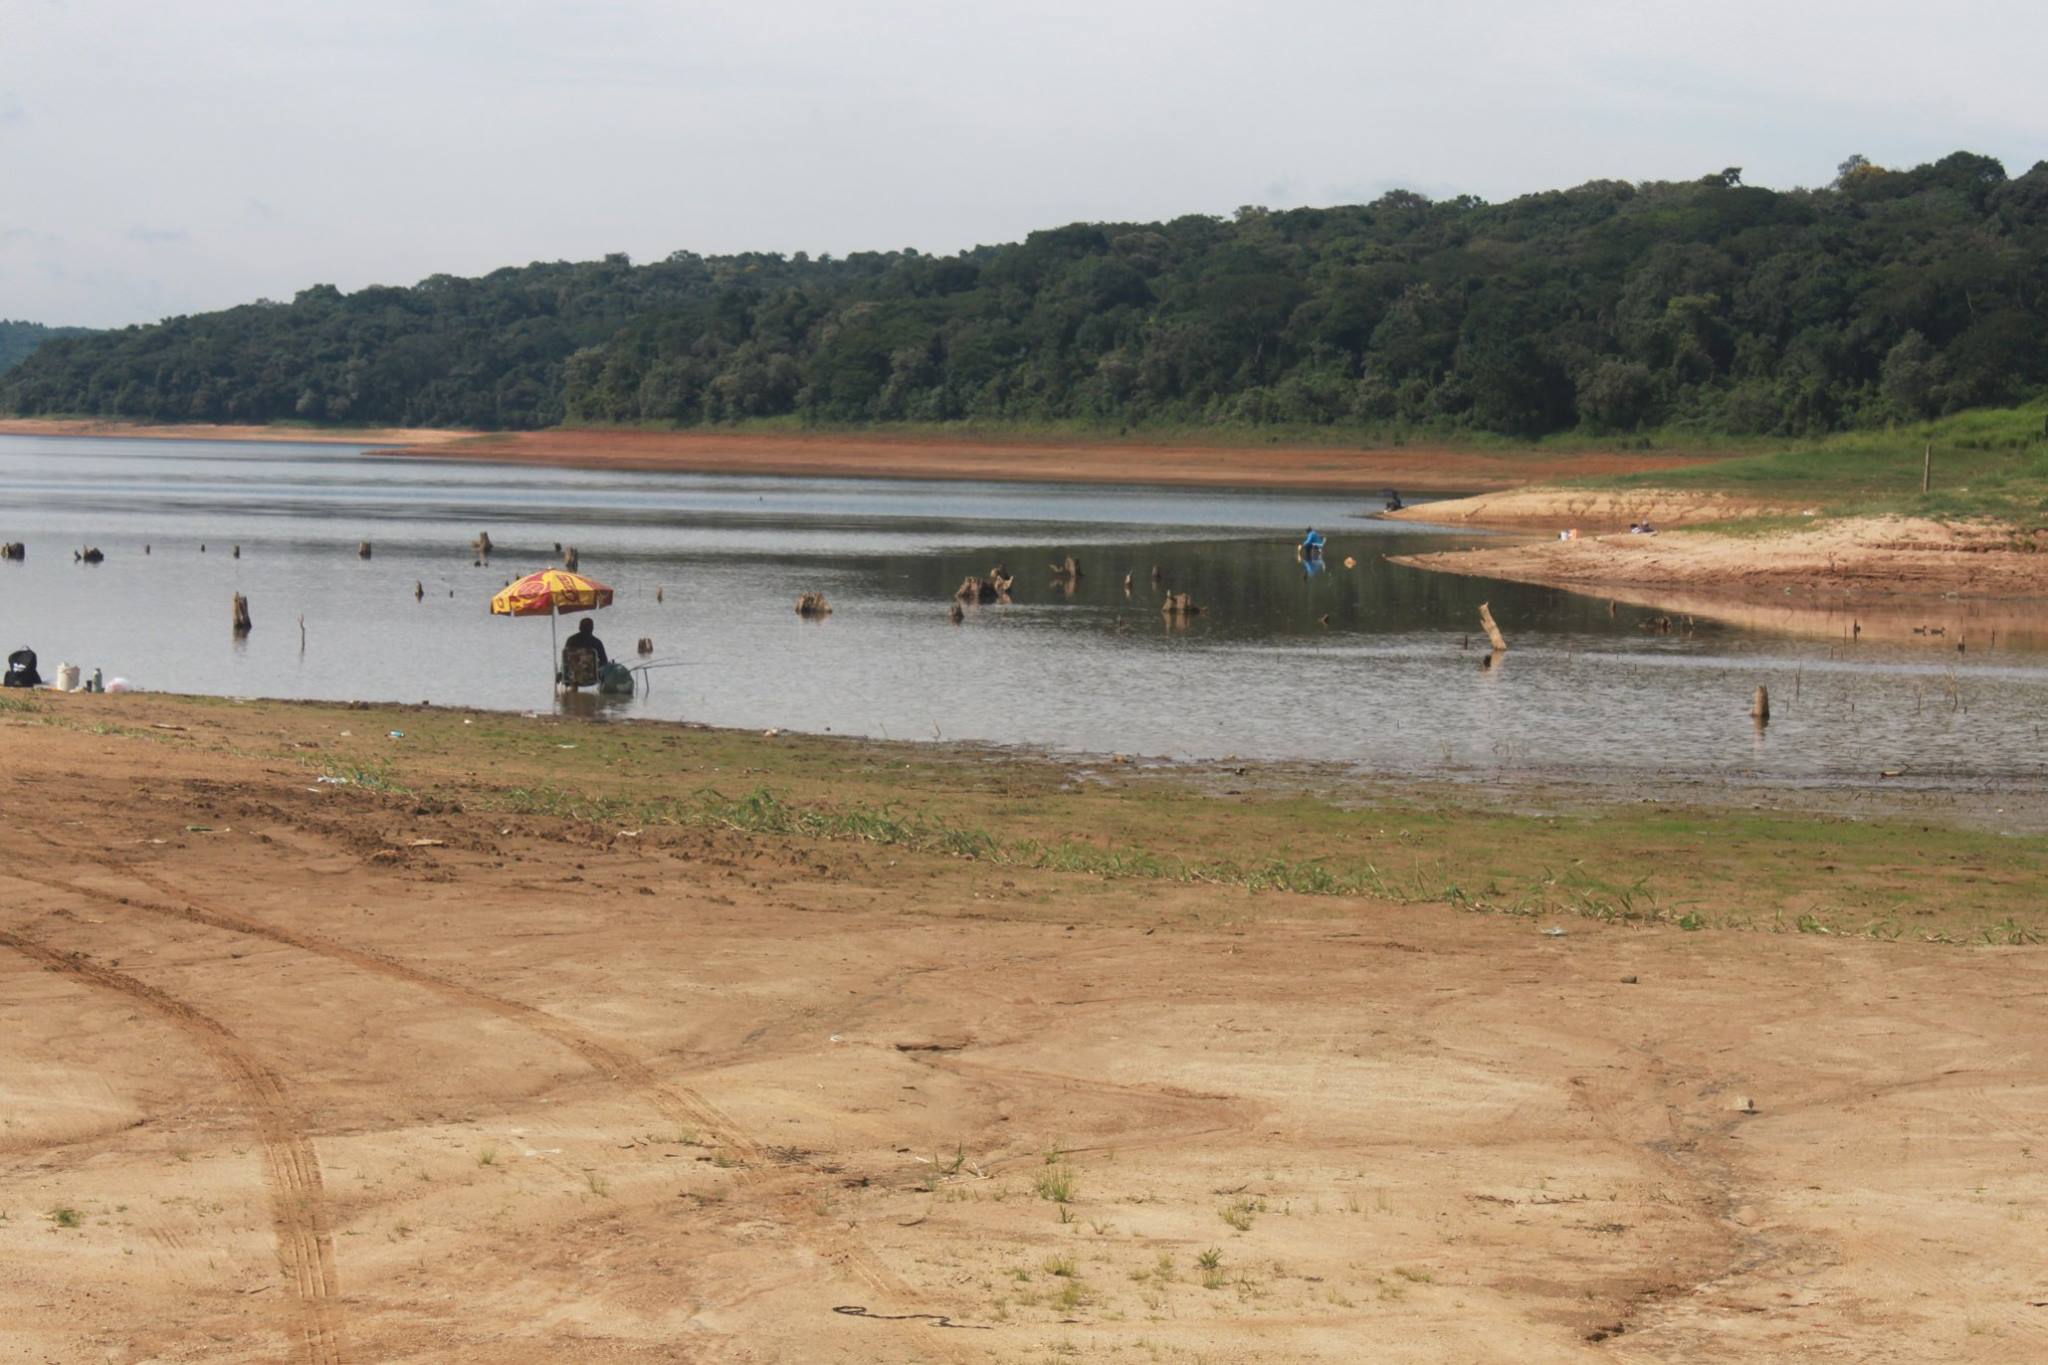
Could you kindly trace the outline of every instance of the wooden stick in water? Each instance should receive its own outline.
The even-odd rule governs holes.
[[[1491,642],[1494,653],[1504,653],[1508,648],[1507,642],[1498,628],[1490,611],[1488,603],[1481,603],[1477,609],[1482,624]]]

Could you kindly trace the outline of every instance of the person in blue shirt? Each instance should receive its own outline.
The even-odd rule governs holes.
[[[1299,548],[1302,558],[1313,558],[1321,555],[1325,545],[1325,537],[1311,526],[1306,532],[1305,537]]]

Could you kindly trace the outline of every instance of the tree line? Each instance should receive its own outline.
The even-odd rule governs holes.
[[[0,318],[0,373],[4,373],[25,359],[48,340],[69,336],[87,335],[91,329],[76,327],[54,327],[34,322]]]
[[[1420,426],[1530,437],[1574,429],[1610,433],[1675,424],[1731,433],[1805,435],[2016,400],[2048,385],[2048,161],[2013,179],[1994,158],[1963,152],[1906,170],[1849,158],[1826,188],[1779,191],[1744,185],[1738,168],[1678,182],[1599,181],[1495,204],[1394,191],[1367,205],[1063,226],[945,256],[918,253],[675,255],[637,266],[621,255],[345,293],[321,284],[293,298],[49,342],[0,379],[0,407],[17,412],[185,420],[532,428],[567,423],[707,424],[779,416],[820,423],[945,422]]]

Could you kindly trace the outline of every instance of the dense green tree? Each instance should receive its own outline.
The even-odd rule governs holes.
[[[51,341],[0,379],[0,409],[161,419],[538,427],[564,422],[705,423],[784,415],[831,423],[962,420],[1464,426],[1528,437],[1575,427],[1621,433],[1672,420],[1744,433],[1807,433],[2018,398],[2048,386],[2048,162],[2013,178],[1992,158],[1961,152],[1903,171],[1848,157],[1827,189],[1778,192],[1742,184],[1739,167],[1673,183],[1597,182],[1495,204],[1394,191],[1366,205],[1059,227],[941,258],[910,251],[812,257],[769,254],[536,264],[469,279],[435,275],[410,288],[309,286],[292,300]]]

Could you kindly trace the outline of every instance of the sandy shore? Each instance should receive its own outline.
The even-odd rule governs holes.
[[[880,433],[754,433],[701,430],[662,432],[559,430],[486,436],[396,454],[589,468],[732,474],[992,480],[1331,490],[1359,493],[1369,502],[1387,486],[1414,493],[1503,489],[1537,479],[1641,472],[1698,463],[1714,455],[1628,452],[1504,453],[1421,446],[1354,449],[1332,446],[1252,446],[1157,444],[1138,441],[961,437]]]
[[[2048,1079],[2037,1037],[2042,951],[1573,921],[1561,938],[1525,917],[1157,880],[1103,880],[866,843],[510,809],[505,789],[550,756],[602,764],[606,783],[748,783],[806,748],[645,727],[102,696],[0,711],[0,788],[20,815],[0,828],[0,1336],[10,1357],[40,1360],[1019,1362],[1074,1358],[1197,1362],[2030,1359],[2048,1352],[2048,1271],[2016,1249],[2048,1211],[2032,1122]],[[1091,821],[1105,808],[1013,768],[972,767],[955,786],[878,748],[877,776],[935,799],[1050,800]],[[866,768],[865,749],[821,745],[813,781],[838,784]],[[1929,886],[1943,871],[1898,846],[1894,878]],[[1208,799],[1197,819],[1230,821],[1234,806]],[[323,764],[370,782],[317,783]]]
[[[954,436],[928,433],[858,432],[629,431],[564,428],[514,433],[392,428],[339,430],[314,428],[0,418],[0,434],[83,435],[236,441],[296,441],[389,446],[382,454],[563,467],[719,474],[1066,482],[1329,490],[1376,494],[1389,486],[1414,494],[1508,489],[1538,479],[1633,473],[1686,466],[1721,457],[1714,453],[1580,452],[1486,452],[1435,445],[1357,449],[1338,446],[1178,444],[1112,438]]]
[[[1762,515],[1791,515],[1814,509],[1725,493],[1655,489],[1608,490],[1532,485],[1435,502],[1389,515],[1402,520],[1554,532],[1574,528],[1586,534],[1625,529],[1641,521],[1665,528]]]
[[[1420,568],[1546,585],[1750,625],[1810,634],[1927,639],[1952,645],[2001,633],[2010,641],[2042,637],[2048,605],[2048,534],[2023,535],[1995,523],[1949,523],[1902,517],[1818,519],[1811,526],[1742,535],[1671,530],[1648,536],[1619,532],[1560,541],[1553,537],[1468,551],[1396,557],[1393,562]]]
[[[431,447],[465,439],[475,433],[456,430],[420,428],[384,428],[340,429],[211,424],[148,424],[106,420],[14,418],[0,417],[0,435],[92,436],[217,441],[276,441],[355,445],[374,444]]]

